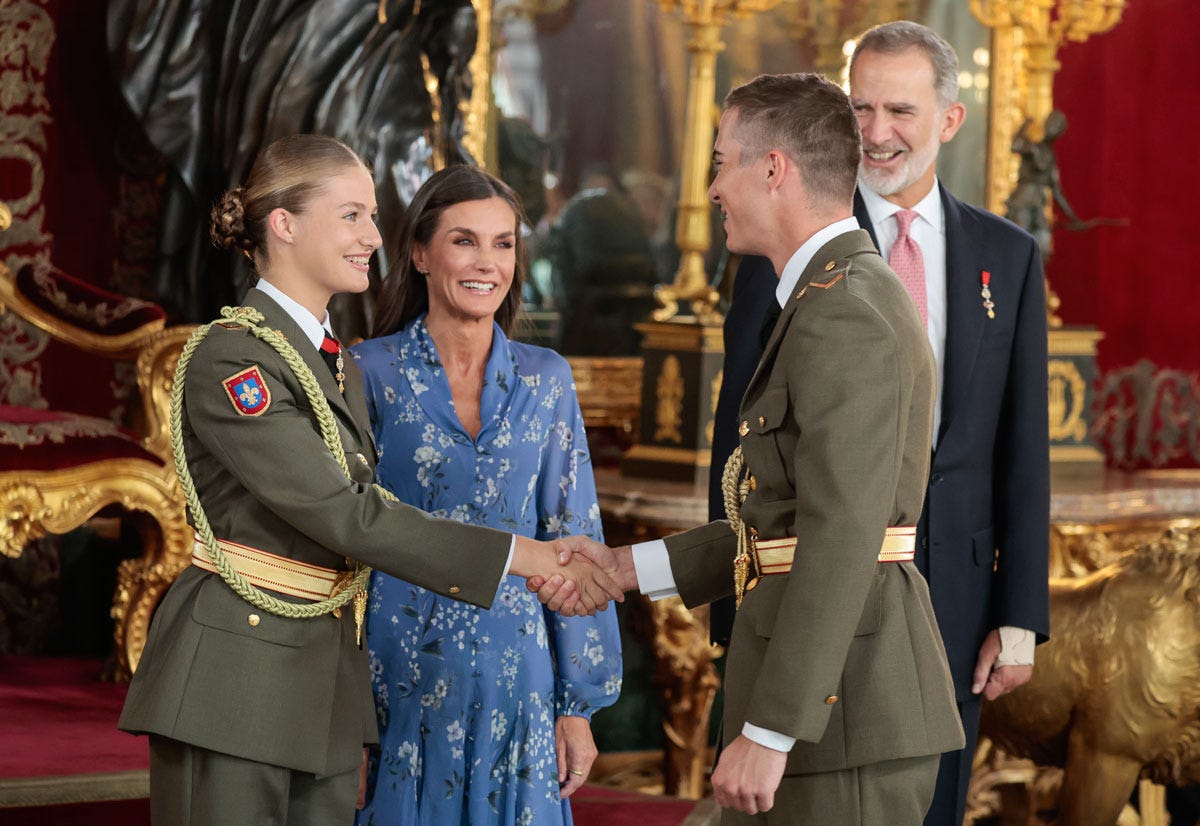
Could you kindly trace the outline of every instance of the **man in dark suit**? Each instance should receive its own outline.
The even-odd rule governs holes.
[[[655,598],[677,594],[691,607],[732,593],[741,598],[729,650],[723,750],[711,780],[726,826],[756,824],[846,826],[917,826],[932,799],[941,752],[963,745],[950,675],[924,580],[912,563],[932,440],[934,364],[917,309],[851,214],[861,143],[853,111],[839,87],[812,74],[763,76],[730,92],[717,136],[710,198],[720,206],[731,251],[765,255],[779,274],[774,295],[780,313],[742,402],[737,426],[746,472],[739,519],[718,522],[598,557],[595,545],[584,550],[627,589],[636,587]]]
[[[1048,570],[1049,494],[1045,295],[1040,257],[1033,238],[1008,221],[959,201],[936,181],[936,157],[941,144],[952,139],[963,121],[964,109],[957,101],[958,61],[951,46],[927,28],[907,21],[878,26],[862,36],[851,61],[850,94],[864,137],[854,212],[894,270],[903,261],[923,309],[939,375],[934,447],[925,507],[918,524],[917,565],[927,579],[948,656],[968,747],[943,756],[934,800],[925,822],[931,826],[957,826],[962,822],[982,699],[993,699],[1027,681],[1032,674],[1033,646],[1048,635]],[[763,258],[743,262],[743,267],[771,267]]]

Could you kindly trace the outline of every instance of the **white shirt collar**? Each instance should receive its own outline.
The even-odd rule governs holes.
[[[781,308],[785,306],[789,297],[812,258],[821,247],[835,237],[860,228],[856,218],[849,217],[830,224],[814,233],[789,259],[780,275],[775,297]]]
[[[889,217],[904,209],[868,188],[860,184],[858,189],[873,225],[879,228]],[[943,232],[944,219],[938,181],[935,177],[931,190],[912,208],[939,233]]]
[[[288,296],[279,288],[264,278],[260,278],[255,286],[275,301],[301,329],[314,347],[319,348],[327,331],[332,336],[329,314],[327,310],[324,319],[319,321],[310,311]]]

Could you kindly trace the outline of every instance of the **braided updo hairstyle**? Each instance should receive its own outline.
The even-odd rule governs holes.
[[[327,136],[311,134],[299,134],[278,139],[260,153],[244,185],[227,191],[212,208],[210,237],[214,245],[225,250],[242,252],[258,265],[267,260],[268,216],[279,207],[295,214],[303,213],[310,199],[321,190],[325,181],[350,167],[366,167],[355,152],[342,142]]]

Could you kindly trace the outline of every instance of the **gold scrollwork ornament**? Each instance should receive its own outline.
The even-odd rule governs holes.
[[[1087,433],[1087,425],[1083,418],[1084,406],[1086,395],[1086,385],[1075,364],[1069,360],[1061,359],[1051,359],[1048,364],[1049,422],[1049,435],[1051,440],[1056,442],[1065,440],[1082,441]]]

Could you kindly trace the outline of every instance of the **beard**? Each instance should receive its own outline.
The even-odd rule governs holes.
[[[879,152],[887,152],[902,151],[901,164],[893,170],[870,168],[864,163],[860,163],[858,174],[859,183],[879,195],[887,197],[902,191],[921,178],[930,167],[935,163],[940,145],[935,137],[915,151],[901,145],[883,145],[879,146],[864,144],[863,149],[864,156],[868,151]]]

